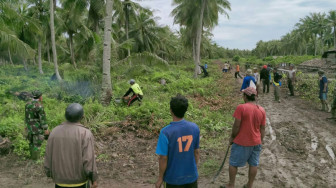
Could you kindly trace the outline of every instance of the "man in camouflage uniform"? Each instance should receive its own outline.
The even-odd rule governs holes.
[[[44,139],[48,137],[49,133],[48,128],[48,126],[46,122],[46,115],[44,111],[44,109],[41,102],[42,100],[42,94],[41,92],[37,90],[32,92],[33,98],[30,102],[27,103],[25,107],[25,119],[26,129],[28,133],[27,138],[29,141],[31,158],[34,160],[38,159],[40,155],[40,148]]]

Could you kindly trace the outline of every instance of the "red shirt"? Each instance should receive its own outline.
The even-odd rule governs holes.
[[[239,105],[238,106],[235,111],[233,117],[241,121],[240,129],[238,134],[233,141],[235,143],[242,146],[253,146],[261,144],[261,140],[260,125],[265,126],[266,122],[266,114],[264,109],[260,106],[258,106],[252,103],[247,103]]]

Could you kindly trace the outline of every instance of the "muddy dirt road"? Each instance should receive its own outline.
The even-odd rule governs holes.
[[[336,167],[335,162],[336,142],[336,122],[325,120],[331,114],[319,111],[317,107],[301,99],[297,96],[293,97],[287,96],[287,89],[282,87],[281,103],[273,102],[273,92],[259,96],[258,103],[265,108],[267,115],[267,124],[265,141],[261,155],[259,169],[254,186],[263,188],[292,187],[308,188],[315,187],[336,187]],[[99,186],[104,188],[145,187],[152,187],[157,177],[158,169],[157,156],[154,154],[155,150],[157,137],[150,139],[139,138],[136,133],[123,133],[116,129],[112,129],[96,141],[100,156],[97,160],[100,177]],[[29,160],[23,161],[11,154],[0,158],[0,187],[13,188],[21,187],[30,188],[50,188],[55,186],[51,180],[46,178],[43,173],[42,160],[36,163]],[[215,184],[210,183],[213,177],[200,174],[199,187],[206,188],[218,187],[228,182],[228,159],[222,171]],[[201,151],[201,163],[211,156],[220,163],[227,147],[227,140],[223,140],[223,148],[218,150]],[[236,187],[242,187],[247,181],[247,167],[239,168],[236,180]],[[224,76],[218,84],[223,84],[233,77],[232,73]],[[240,89],[241,78],[234,82]],[[208,146],[200,146],[206,150]],[[131,147],[128,143],[134,143]],[[231,133],[228,129],[227,134]]]
[[[254,186],[263,188],[278,187],[298,187],[302,188],[323,187],[336,187],[336,167],[335,163],[336,141],[336,122],[325,119],[330,116],[330,113],[323,112],[319,110],[319,106],[315,106],[308,102],[301,99],[297,96],[292,97],[287,94],[288,90],[282,85],[282,89],[281,103],[274,102],[273,87],[270,93],[260,95],[257,103],[265,108],[267,116],[267,121],[266,134],[260,160],[260,165]],[[236,180],[236,187],[241,187],[247,183],[248,167],[239,168]],[[208,182],[204,187],[219,187],[217,186],[228,182],[228,163],[225,168],[219,178],[220,180],[214,185]],[[237,80],[238,84],[242,81]]]

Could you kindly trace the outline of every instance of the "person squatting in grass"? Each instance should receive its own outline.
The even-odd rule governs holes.
[[[319,80],[319,97],[321,102],[322,108],[321,110],[324,111],[330,112],[331,110],[331,108],[327,102],[328,85],[328,80],[326,76],[324,75],[324,71],[320,70],[319,72],[318,70]]]
[[[127,96],[131,93],[133,93],[132,97],[131,95],[129,102],[128,100],[128,106],[129,106],[137,100],[138,100],[140,103],[143,97],[143,93],[140,87],[137,83],[136,84],[134,79],[131,79],[129,82],[129,83],[131,86],[128,91],[127,91],[123,97],[125,99],[129,99],[129,96]]]
[[[47,176],[52,178],[55,183],[55,188],[67,188],[71,187],[76,188],[96,188],[98,187],[97,183],[98,175],[96,164],[94,146],[94,137],[90,130],[84,127],[80,122],[84,115],[83,107],[77,103],[73,103],[66,108],[65,117],[67,121],[54,128],[49,137],[46,148],[44,164],[45,172]],[[89,184],[91,180],[92,185]]]
[[[259,164],[259,159],[263,141],[265,135],[265,131],[266,115],[264,108],[256,104],[256,96],[257,92],[253,87],[249,87],[242,91],[243,93],[243,97],[245,104],[238,105],[233,115],[235,119],[232,129],[232,133],[228,144],[232,144],[230,157],[229,162],[229,183],[225,186],[221,186],[228,188],[233,188],[235,184],[235,178],[239,167],[244,167],[247,161],[249,165],[248,182],[244,187],[251,188],[257,173],[257,168]]]
[[[204,75],[202,76],[205,77],[209,76],[207,69],[207,68],[204,67],[206,66],[198,65],[201,67],[202,71],[200,72],[203,72]]]
[[[26,104],[25,107],[25,121],[27,134],[27,138],[29,142],[30,151],[30,155],[31,159],[36,160],[40,157],[40,148],[44,139],[47,139],[49,134],[48,127],[46,120],[46,116],[42,103],[42,92],[41,92],[37,90],[32,92],[33,99]]]
[[[165,188],[197,188],[197,184],[198,174],[197,167],[199,160],[199,147],[200,131],[198,126],[194,123],[184,120],[183,118],[188,108],[188,100],[184,96],[178,95],[175,97],[171,98],[170,105],[170,111],[173,121],[161,130],[157,144],[156,153],[159,157],[159,176],[155,186],[156,188],[160,188],[163,183],[165,184]]]

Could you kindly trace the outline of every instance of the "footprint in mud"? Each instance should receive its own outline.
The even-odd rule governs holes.
[[[310,142],[311,138],[310,139],[310,134],[307,134],[307,131],[303,130],[301,130],[297,127],[285,122],[283,123],[278,123],[278,125],[273,125],[279,129],[276,133],[277,140],[281,143],[281,145],[287,149],[287,151],[288,151],[299,156],[300,157],[307,157],[308,152],[306,148],[306,144]]]

